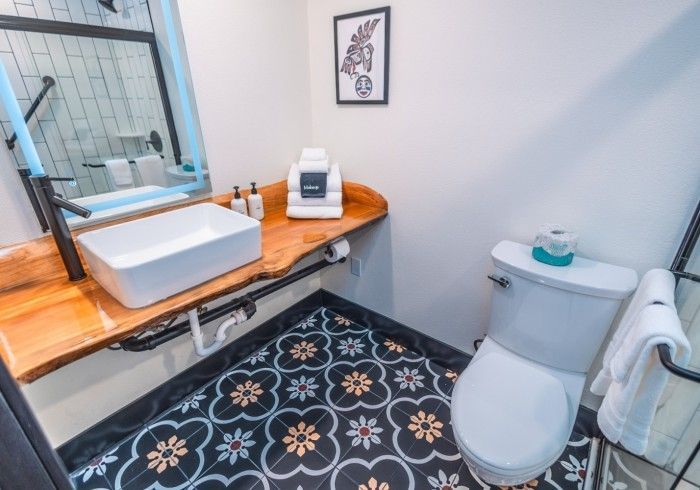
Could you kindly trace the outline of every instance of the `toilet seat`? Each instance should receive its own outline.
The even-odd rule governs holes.
[[[452,423],[456,441],[464,458],[476,474],[488,482],[503,485],[520,484],[539,475],[555,462],[565,447],[568,440],[572,419],[565,389],[561,381],[547,372],[547,368],[534,366],[532,362],[521,358],[515,354],[493,349],[476,357],[459,377],[452,398]]]

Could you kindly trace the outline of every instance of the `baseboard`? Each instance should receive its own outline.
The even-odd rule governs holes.
[[[293,326],[321,306],[328,308],[362,325],[398,340],[411,349],[442,366],[459,371],[463,370],[471,359],[469,355],[443,342],[385,316],[325,290],[321,289],[308,296],[246,334],[228,344],[220,350],[197,363],[60,446],[57,451],[69,472],[74,471],[94,457],[138,430],[146,423],[182,399]],[[574,430],[589,437],[599,434],[595,421],[596,412],[580,405]]]
[[[389,337],[398,339],[410,349],[414,351],[444,367],[458,371],[462,371],[471,360],[471,356],[443,342],[381,314],[322,289],[321,293],[323,306],[328,308],[358,323]]]

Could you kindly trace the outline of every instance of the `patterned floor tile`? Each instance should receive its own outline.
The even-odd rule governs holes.
[[[327,309],[320,309],[161,415],[138,433],[71,475],[77,489],[124,488],[279,490],[344,489],[362,490],[411,489],[495,489],[479,479],[464,462],[454,442],[449,402],[458,374],[410,350],[397,341],[367,329]],[[564,454],[544,475],[516,489],[558,490],[580,490],[587,466],[589,439],[574,434]]]
[[[338,442],[339,416],[327,406],[320,404],[308,407],[302,410],[290,407],[280,409],[264,426],[265,445],[262,451],[260,467],[268,477],[276,481],[288,482],[306,478],[308,487],[321,483],[340,458],[340,447]]]

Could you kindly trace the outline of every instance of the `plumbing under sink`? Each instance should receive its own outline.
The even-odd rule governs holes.
[[[204,203],[80,234],[77,239],[95,280],[127,308],[140,308],[161,300],[258,259],[262,256],[260,223],[256,220],[212,203]]]

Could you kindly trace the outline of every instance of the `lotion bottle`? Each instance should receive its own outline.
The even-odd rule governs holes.
[[[248,196],[248,200],[249,216],[258,220],[262,220],[264,217],[263,199],[261,195],[257,191],[255,182],[251,182],[252,189],[250,195]]]
[[[239,190],[239,186],[234,186],[234,198],[232,199],[230,204],[231,210],[247,216],[248,212],[246,201],[241,196]]]

